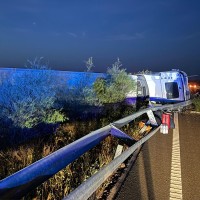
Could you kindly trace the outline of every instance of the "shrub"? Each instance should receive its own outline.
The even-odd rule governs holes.
[[[112,68],[109,68],[107,71],[108,76],[107,79],[103,79],[101,78],[96,80],[96,81],[93,86],[93,88],[98,99],[100,103],[104,104],[107,103],[113,103],[122,102],[130,91],[134,90],[136,86],[135,82],[129,75],[126,71],[126,69],[120,69],[120,68],[122,65],[119,59],[119,57],[116,62],[112,65]]]
[[[147,69],[145,70],[140,71],[137,73],[135,74],[148,74],[146,75],[151,74],[153,73]]]
[[[84,60],[86,69],[85,72],[81,73],[80,71],[79,75],[74,76],[76,77],[71,76],[67,77],[68,81],[72,80],[73,84],[69,83],[67,86],[63,88],[62,93],[60,96],[60,100],[62,101],[63,105],[66,109],[71,111],[80,110],[80,107],[91,106],[96,105],[98,99],[97,99],[92,87],[92,82],[94,81],[95,77],[94,78],[95,75],[91,73],[91,72],[94,67],[93,60],[91,56],[87,61],[85,61]],[[68,95],[63,95],[63,94],[67,94]]]
[[[192,101],[195,107],[195,110],[198,112],[200,112],[200,98],[198,96],[196,99],[195,97]]]
[[[93,57],[89,57],[91,58],[88,58],[87,62],[86,60],[85,63],[86,66],[87,72],[91,72],[91,70],[95,67],[93,63]]]
[[[42,122],[47,123],[54,123],[59,122],[64,120],[64,117],[59,108],[56,108],[55,101],[56,103],[56,93],[60,84],[58,79],[53,72],[43,65],[40,64],[41,59],[30,62],[29,63],[32,69],[23,70],[19,72],[18,70],[10,72],[5,80],[5,77],[0,84],[0,114],[1,118],[7,118],[11,120],[14,125],[22,128],[26,127],[31,128]],[[36,69],[38,70],[31,70]]]

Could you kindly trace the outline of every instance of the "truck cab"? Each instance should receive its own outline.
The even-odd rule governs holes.
[[[149,100],[152,102],[156,103],[160,103],[164,104],[165,103],[169,103],[185,101],[190,99],[190,95],[188,85],[188,81],[187,74],[181,71],[177,70],[173,70],[171,71],[163,72],[148,74],[144,74],[138,75],[138,97],[142,96],[145,97],[149,96]]]

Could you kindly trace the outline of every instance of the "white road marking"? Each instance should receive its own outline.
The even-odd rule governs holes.
[[[178,115],[178,113],[175,113],[174,116],[175,125],[175,129],[173,131],[173,136],[172,153],[171,170],[170,188],[170,200],[180,199],[184,199],[182,197],[182,186],[181,171],[181,167],[180,150],[179,133]]]

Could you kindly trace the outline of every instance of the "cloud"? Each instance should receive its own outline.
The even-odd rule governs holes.
[[[28,28],[16,27],[14,28],[13,29],[14,32],[23,33],[29,33],[33,31]]]
[[[72,32],[67,32],[68,35],[74,38],[77,38],[77,34],[76,34]]]
[[[86,33],[87,32],[83,31],[79,33],[69,32],[67,32],[67,36],[68,35],[71,37],[76,38],[80,38],[78,39],[83,38],[87,37],[86,36]]]
[[[115,35],[107,37],[107,40],[112,40],[125,41],[136,40],[140,39],[144,39],[145,37],[144,38],[144,33],[136,33],[132,35],[127,34],[123,34]]]

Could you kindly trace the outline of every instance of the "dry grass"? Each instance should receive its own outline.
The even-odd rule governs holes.
[[[0,152],[0,179],[2,179],[48,155],[87,134],[92,131],[104,126],[108,124],[112,121],[112,117],[103,118],[94,120],[89,120],[86,122],[69,122],[64,124],[59,127],[54,135],[48,136],[41,138],[35,139],[25,144],[20,145],[20,146],[2,150]],[[116,139],[111,136],[107,137],[107,138],[94,148],[87,152],[75,161],[59,172],[47,181],[24,197],[23,199],[46,199],[50,200],[57,199],[61,199],[73,190],[84,181],[98,171],[102,167],[107,164],[113,159],[116,149],[118,143],[117,139]],[[128,134],[129,134],[136,138],[136,134],[135,130],[136,128],[134,124],[130,124],[130,125],[126,127]],[[100,190],[106,186],[106,182],[105,184],[101,186]]]
[[[96,147],[86,153],[74,162],[59,172],[54,176],[40,186],[36,189],[28,194],[24,199],[60,199],[65,196],[93,174],[97,172],[99,168],[106,164],[112,160],[114,154],[114,150],[113,145],[117,144],[115,139],[109,137]],[[12,174],[46,156],[81,137],[91,131],[97,129],[97,123],[88,122],[67,123],[63,125],[57,130],[56,134],[51,136],[47,140],[47,138],[36,139],[26,144],[20,145],[20,146],[2,150],[0,152],[0,180]]]

